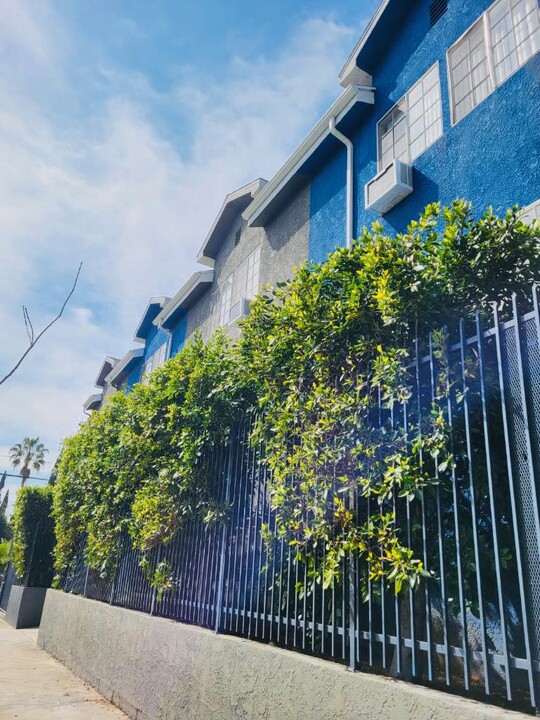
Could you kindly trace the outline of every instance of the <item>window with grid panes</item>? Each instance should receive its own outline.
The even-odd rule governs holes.
[[[524,222],[529,223],[535,220],[540,220],[540,199],[525,208],[524,207],[521,213],[521,218]]]
[[[259,288],[260,256],[260,246],[248,256],[236,269],[229,277],[223,285],[221,292],[221,299],[219,325],[227,325],[230,320],[230,313],[233,306],[244,298],[253,299],[257,293]]]
[[[257,294],[259,286],[260,254],[260,248],[258,248],[248,257],[247,264],[246,293],[246,297],[251,300]]]
[[[220,316],[219,325],[226,325],[229,320],[229,314],[232,300],[233,278],[231,275],[224,283],[221,290]]]
[[[385,170],[395,158],[410,163],[423,152],[442,135],[442,114],[440,84],[438,64],[436,64],[421,78],[378,124],[379,171]]]
[[[157,349],[143,365],[142,369],[141,378],[141,382],[145,383],[148,382],[148,378],[149,374],[163,364],[165,357],[165,345],[163,345]]]
[[[457,122],[466,115],[490,93],[538,51],[540,43],[540,16],[537,0],[497,0],[448,51],[449,79],[450,85],[453,123]]]

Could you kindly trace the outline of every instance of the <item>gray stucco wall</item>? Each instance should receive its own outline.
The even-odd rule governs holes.
[[[248,640],[215,634],[207,630],[50,590],[47,595],[37,642],[135,720],[226,720],[232,719],[297,720],[473,720],[504,719],[509,720],[528,717],[405,683],[360,673],[350,673],[342,666]]]
[[[292,276],[294,268],[307,260],[308,254],[310,199],[309,185],[305,185],[266,227],[266,237],[262,247],[261,262],[261,286],[268,284],[273,286],[279,281],[289,280]]]
[[[258,247],[262,246],[265,240],[263,228],[248,228],[240,213],[237,220],[233,222],[216,257],[214,268],[214,281],[211,287],[189,312],[186,336],[187,339],[198,328],[202,333],[206,340],[219,325],[220,307],[220,291],[223,284],[248,256]],[[238,229],[241,229],[241,238],[239,244],[235,246],[235,236]],[[233,337],[236,337],[235,325],[227,329]]]
[[[224,282],[257,247],[261,247],[260,270],[260,286],[274,285],[279,281],[290,279],[294,267],[306,261],[308,253],[309,216],[309,188],[306,186],[299,191],[266,228],[249,228],[240,213],[230,229],[216,258],[214,270],[214,281],[209,289],[190,310],[188,316],[186,339],[198,328],[206,340],[219,325],[220,307],[220,292]],[[235,340],[239,334],[238,326],[234,325],[225,329]],[[235,236],[238,229],[242,231],[240,242],[235,246]]]

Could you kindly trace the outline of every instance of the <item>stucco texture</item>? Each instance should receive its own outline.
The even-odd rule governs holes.
[[[446,720],[515,719],[528,717],[402,682],[348,671],[342,666],[248,640],[215,634],[208,630],[154,617],[56,591],[48,590],[38,640],[39,645],[61,661],[135,720],[254,720],[259,718],[269,720]]]
[[[359,58],[359,64],[372,74],[376,102],[359,124],[342,128],[354,143],[354,233],[356,237],[375,220],[381,221],[388,232],[401,232],[430,202],[439,201],[447,205],[455,198],[464,198],[472,202],[477,215],[491,205],[499,213],[516,204],[525,206],[540,198],[540,55],[533,57],[490,94],[455,126],[451,124],[446,52],[491,4],[493,0],[449,0],[448,9],[433,27],[429,28],[429,7],[432,0],[413,0],[403,22],[394,22],[390,12],[384,21],[385,47]],[[436,62],[439,66],[442,107],[443,135],[413,161],[413,192],[382,217],[364,207],[364,186],[377,174],[377,123]],[[309,250],[310,258],[321,262],[336,246],[344,244],[344,235],[336,234],[336,228],[345,216],[345,165],[342,148],[337,146],[330,158],[326,159],[311,176],[311,208]]]
[[[259,281],[260,287],[273,286],[292,277],[293,268],[306,261],[308,249],[309,189],[306,185],[296,193],[281,211],[278,217],[265,228],[249,228],[243,219],[240,212],[224,238],[216,257],[214,269],[214,281],[208,290],[188,312],[186,340],[198,329],[206,340],[212,333],[219,326],[221,289],[223,284],[250,254],[259,247],[261,248],[260,271]],[[236,340],[240,333],[238,325],[234,324],[224,329]],[[242,231],[240,242],[235,246],[235,236],[238,229]]]

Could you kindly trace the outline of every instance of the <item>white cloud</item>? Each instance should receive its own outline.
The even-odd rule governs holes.
[[[60,305],[80,259],[85,265],[72,307],[35,350],[11,381],[0,387],[0,441],[8,445],[27,435],[40,435],[54,452],[61,438],[74,431],[104,354],[122,355],[130,347],[132,334],[150,294],[173,294],[194,268],[196,252],[226,193],[257,176],[271,176],[314,123],[325,104],[337,94],[336,72],[354,38],[350,30],[327,19],[311,19],[300,26],[271,59],[262,57],[250,62],[236,57],[221,74],[225,81],[192,78],[194,74],[178,71],[179,83],[165,94],[156,92],[144,75],[127,76],[115,68],[95,68],[94,83],[103,83],[105,98],[85,116],[58,112],[56,90],[48,99],[42,91],[30,92],[54,73],[55,83],[64,82],[67,99],[85,91],[68,84],[70,55],[75,44],[60,17],[45,3],[2,0],[12,11],[8,22],[0,20],[0,43],[9,36],[17,61],[2,53],[4,81],[0,83],[0,220],[1,234],[0,375],[23,348],[25,340],[19,305],[29,304],[36,326],[42,326]],[[189,139],[176,144],[148,110],[164,107],[189,120]]]

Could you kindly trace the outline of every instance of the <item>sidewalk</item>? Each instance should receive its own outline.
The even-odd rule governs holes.
[[[0,614],[0,720],[108,720],[126,720],[127,716],[105,700],[94,690],[77,677],[72,672],[41,649],[36,646],[37,630],[14,630],[4,620]]]

